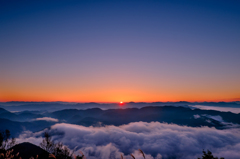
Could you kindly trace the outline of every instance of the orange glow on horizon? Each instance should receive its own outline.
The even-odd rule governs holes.
[[[35,98],[30,99],[24,98],[7,98],[3,99],[0,99],[0,102],[15,102],[13,101],[20,102],[65,102],[82,103],[88,103],[92,102],[101,103],[119,103],[121,105],[125,104],[123,103],[125,102],[118,102],[115,100],[76,100],[64,98],[62,100],[54,99],[45,99]],[[150,102],[148,103],[157,102],[177,102],[181,101],[192,102],[229,102],[240,101],[240,98],[236,98],[232,99],[216,99],[210,100],[212,99],[206,100],[202,99],[202,100],[167,100],[128,100],[124,103],[135,102]]]
[[[181,101],[194,102],[222,102],[240,101],[240,52],[239,37],[240,31],[236,28],[240,28],[239,13],[231,1],[224,10],[221,2],[216,6],[207,7],[207,12],[202,12],[203,6],[196,3],[179,3],[145,2],[137,4],[136,9],[130,9],[135,2],[107,3],[99,6],[92,2],[88,3],[72,5],[72,3],[56,6],[51,3],[40,6],[47,9],[41,9],[35,3],[26,3],[15,15],[15,6],[1,11],[2,20],[0,34],[0,102],[21,101],[32,102],[63,102],[86,103],[92,102],[99,103],[114,103],[125,106],[129,102],[177,102]],[[34,16],[29,12],[25,12],[26,7],[35,12]],[[198,20],[193,16],[188,16],[192,14],[199,16]],[[96,12],[92,14],[92,6]],[[186,9],[191,6],[196,9]],[[29,6],[37,7],[35,10]],[[163,6],[168,8],[161,10]],[[9,1],[9,6],[13,5]]]
[[[30,83],[29,85],[21,83],[13,82],[15,83],[7,83],[0,85],[0,102],[19,101],[24,101],[31,102],[29,101],[42,102],[42,101],[49,102],[59,101],[66,102],[71,102],[86,103],[90,102],[105,103],[119,103],[119,101],[126,101],[123,103],[132,102],[176,102],[180,101],[197,102],[219,102],[223,101],[227,102],[234,101],[240,101],[239,91],[240,86],[232,86],[232,88],[215,86],[210,88],[199,86],[198,85],[194,87],[190,85],[188,88],[186,85],[180,86],[171,86],[159,85],[155,86],[147,85],[142,85],[134,83],[127,83],[124,85],[115,86],[118,84],[113,83],[109,83],[102,85],[102,83],[84,86],[71,83],[67,85],[63,83],[52,83],[52,86],[48,83],[45,84],[41,83]]]

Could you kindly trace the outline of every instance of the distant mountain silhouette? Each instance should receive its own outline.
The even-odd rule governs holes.
[[[23,143],[21,143],[16,145],[9,149],[10,150],[14,149],[13,150],[13,154],[15,154],[19,153],[19,156],[23,159],[30,159],[28,158],[33,157],[35,158],[38,154],[38,159],[47,159],[49,155],[49,153],[38,146],[35,145],[31,143],[25,142]]]
[[[149,122],[156,121],[160,122],[173,123],[180,125],[185,125],[195,127],[206,126],[220,128],[220,129],[224,126],[221,122],[203,115],[218,116],[221,116],[225,122],[230,122],[240,124],[240,114],[236,114],[229,112],[222,112],[211,110],[206,110],[194,109],[194,110],[185,107],[165,106],[160,107],[156,106],[147,106],[149,107],[144,107],[140,109],[136,108],[118,109],[113,109],[103,110],[96,108],[84,110],[70,109],[58,111],[52,113],[46,114],[49,116],[54,118],[61,119],[68,123],[76,124],[81,125],[88,126],[97,124],[99,122],[106,125],[114,125],[119,126],[117,125],[127,124],[131,122],[136,122],[140,121]],[[194,115],[198,115],[196,114],[202,115],[198,118],[194,118]]]
[[[0,114],[6,113],[10,111],[8,111],[2,108],[0,108]]]
[[[13,113],[2,108],[0,108],[0,118],[8,119],[14,121],[28,121],[34,119],[44,117],[40,114],[39,114],[27,111],[21,112]]]
[[[52,112],[40,112],[37,115],[38,112],[24,112],[12,113],[1,108],[0,111],[0,131],[3,130],[8,129],[11,131],[12,135],[16,137],[18,135],[24,130],[29,130],[34,132],[42,130],[55,124],[57,122],[51,122],[43,120],[31,120],[40,117],[49,117],[53,118],[58,119],[60,123],[67,123],[88,126],[113,125],[117,126],[130,123],[131,122],[137,122],[141,121],[146,122],[153,122],[151,121],[160,122],[171,123],[180,125],[184,125],[194,127],[199,127],[203,126],[214,127],[218,129],[222,129],[226,128],[227,123],[240,124],[240,114],[236,114],[229,112],[223,112],[212,110],[191,109],[187,107],[165,106],[147,106],[149,107],[137,108],[113,109],[103,110],[99,108],[93,108],[84,110],[72,109],[66,109],[58,111]],[[222,120],[225,122],[224,124]]]
[[[92,108],[111,109],[118,109],[119,105],[118,103],[96,103],[92,102],[88,103],[77,103],[57,102],[0,102],[0,107],[5,109],[9,111],[40,111],[44,112],[44,111],[48,112],[52,112],[65,109],[87,109]],[[231,107],[240,108],[240,102],[194,102],[180,101],[178,102],[154,102],[150,103],[144,102],[132,102],[124,103],[124,107],[129,108],[140,108],[148,106],[185,106],[187,107],[193,105],[218,106],[216,107]]]
[[[6,119],[4,119],[0,118],[0,131],[4,131],[6,129],[10,130],[12,137],[17,137],[22,131],[29,130],[34,132],[39,131],[51,126],[52,125],[56,123],[44,121],[39,121],[25,122],[21,122],[13,121]]]
[[[17,134],[18,133],[22,132],[24,127],[24,124],[20,122],[13,121],[6,119],[1,119],[0,117],[0,131],[4,131],[6,129],[10,130],[12,136],[16,136]]]

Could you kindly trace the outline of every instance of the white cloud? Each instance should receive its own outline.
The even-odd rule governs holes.
[[[37,118],[33,120],[35,121],[44,120],[45,121],[54,122],[58,122],[59,120],[54,118],[48,117],[43,117],[41,118]]]
[[[197,119],[201,117],[200,115],[196,114],[197,115],[193,115],[195,119]]]
[[[214,110],[224,112],[231,112],[236,114],[240,113],[240,108],[226,107],[222,107],[212,106],[198,105],[191,105],[191,107],[192,107],[204,110]]]
[[[93,159],[120,158],[121,153],[124,153],[126,159],[130,158],[129,154],[133,153],[137,158],[141,159],[141,154],[135,150],[142,149],[146,154],[146,158],[150,159],[173,158],[175,157],[179,159],[189,159],[201,157],[203,149],[207,150],[208,149],[212,151],[215,156],[231,159],[240,158],[240,129],[234,129],[218,130],[214,128],[205,127],[197,128],[175,125],[177,124],[168,124],[156,122],[147,123],[145,122],[137,122],[119,126],[91,127],[87,127],[76,125],[62,123],[53,125],[49,131],[55,141],[60,141],[67,145],[72,149],[76,147],[84,153],[88,159]],[[18,141],[23,141],[35,138],[39,141],[42,137],[43,132],[23,134],[18,138]]]
[[[215,116],[209,115],[204,115],[207,117],[215,120],[220,122],[224,122],[221,116],[219,115]]]

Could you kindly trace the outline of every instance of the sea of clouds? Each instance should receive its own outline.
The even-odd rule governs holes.
[[[143,158],[137,149],[142,149],[146,155],[147,159],[175,158],[182,159],[196,159],[202,156],[202,150],[209,150],[213,152],[214,156],[223,157],[230,159],[235,159],[240,158],[240,128],[234,128],[222,130],[218,130],[214,128],[204,127],[196,128],[156,122],[146,123],[148,122],[134,122],[126,125],[118,126],[87,127],[83,126],[63,123],[53,125],[52,127],[43,131],[34,133],[27,131],[21,134],[17,140],[18,143],[25,142],[30,142],[38,145],[42,141],[44,132],[48,131],[52,137],[53,140],[57,142],[61,142],[69,146],[70,149],[75,149],[77,154],[79,149],[84,153],[87,159],[111,159],[119,158],[122,153],[126,159],[131,158],[129,154],[133,154],[138,159]]]
[[[240,108],[232,107],[224,107],[212,106],[198,105],[192,105],[188,107],[192,108],[196,108],[204,110],[214,110],[222,112],[231,112],[236,114],[240,113]]]

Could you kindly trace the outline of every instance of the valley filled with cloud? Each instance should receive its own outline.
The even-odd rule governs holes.
[[[51,128],[35,133],[29,132],[22,133],[17,140],[19,142],[30,142],[38,145],[42,140],[43,133],[47,130],[55,141],[59,141],[70,147],[71,149],[80,150],[90,159],[120,158],[121,153],[128,157],[132,153],[136,156],[141,156],[137,150],[140,148],[146,153],[146,158],[152,159],[169,158],[190,159],[200,157],[203,149],[207,150],[208,149],[212,151],[216,155],[228,158],[240,158],[240,128],[220,130],[214,128],[204,127],[192,128],[194,127],[181,126],[174,124],[169,124],[157,122],[135,122],[124,125],[117,126],[89,127],[64,123],[52,125]]]
[[[43,140],[45,132],[49,133],[52,140],[56,143],[60,142],[67,146],[74,154],[79,155],[81,150],[87,159],[108,159],[106,158],[118,159],[123,155],[125,159],[130,159],[132,154],[137,158],[142,158],[139,148],[145,153],[147,159],[170,159],[174,158],[181,159],[196,159],[202,156],[202,151],[210,150],[214,156],[224,157],[228,159],[233,159],[240,158],[240,113],[214,110],[208,109],[212,107],[228,108],[224,105],[232,106],[229,108],[237,108],[240,103],[201,103],[202,110],[193,106],[195,103],[180,102],[172,103],[125,103],[125,105],[112,104],[84,103],[80,104],[66,103],[33,103],[37,106],[35,108],[32,103],[1,103],[0,114],[0,125],[2,129],[9,129],[13,137],[16,138],[17,143],[29,142],[39,146]],[[50,111],[44,110],[48,106]],[[23,110],[29,108],[30,106],[32,110]]]

